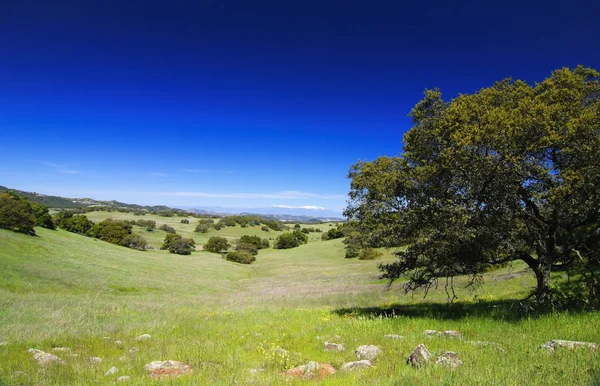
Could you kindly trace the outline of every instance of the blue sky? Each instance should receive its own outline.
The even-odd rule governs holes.
[[[386,1],[142,1],[60,1],[0,1],[0,185],[51,194],[177,206],[223,206],[230,207],[301,206],[343,210],[349,183],[345,175],[353,162],[401,153],[403,133],[411,127],[407,114],[426,88],[439,87],[447,98],[479,89],[507,76],[532,82],[541,80],[556,68],[581,64],[600,69],[600,30],[596,19],[600,6],[597,1],[414,2]]]

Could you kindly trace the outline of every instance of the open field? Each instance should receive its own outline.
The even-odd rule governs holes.
[[[378,277],[377,263],[391,259],[389,251],[381,261],[345,260],[342,240],[320,241],[320,233],[312,233],[310,243],[291,250],[260,250],[255,263],[249,266],[227,262],[218,255],[198,250],[188,257],[157,250],[136,251],[66,232],[36,228],[37,238],[0,229],[0,342],[8,342],[0,346],[0,384],[21,385],[113,384],[119,375],[131,376],[129,384],[312,384],[318,381],[291,380],[282,375],[285,369],[312,361],[331,363],[336,368],[355,358],[353,351],[360,345],[375,344],[384,350],[371,370],[337,374],[318,382],[326,385],[369,384],[550,385],[600,383],[600,353],[582,349],[547,352],[537,347],[552,339],[566,339],[600,343],[600,313],[561,313],[528,318],[512,300],[524,297],[534,283],[533,275],[520,263],[485,275],[485,284],[474,293],[464,288],[465,280],[457,279],[459,302],[449,309],[443,285],[423,300],[421,295],[404,296],[398,283],[389,291]],[[119,213],[93,212],[88,215],[94,222],[105,218],[150,219],[173,226],[185,237],[194,237],[200,244],[213,234],[233,239],[247,233],[274,238],[278,232],[264,232],[257,228],[228,227],[202,235],[192,233],[198,220],[190,217],[190,225],[180,224],[181,217],[135,216]],[[433,365],[417,371],[403,362],[418,343],[425,343],[431,352],[440,354],[447,350],[457,352],[465,364],[454,371]],[[171,359],[192,364],[194,373],[172,381],[148,378],[143,365],[152,361]],[[78,357],[56,352],[66,363],[45,368],[40,367],[25,350],[33,347],[50,353],[53,347],[69,347]],[[461,331],[466,339],[430,338],[423,334],[426,329]],[[324,352],[323,341],[345,344],[344,352]],[[140,228],[151,244],[159,246],[165,234],[159,230],[150,235]],[[498,343],[506,352],[500,352],[492,346],[473,345],[467,341],[489,341]],[[102,357],[102,363],[94,365],[87,362],[88,357]],[[118,374],[103,376],[112,365],[119,369]],[[136,342],[135,337],[147,333],[153,338]],[[385,334],[400,334],[403,339],[384,339]],[[291,353],[283,356],[272,348],[284,348]]]

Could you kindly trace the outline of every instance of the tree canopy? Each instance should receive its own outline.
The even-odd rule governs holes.
[[[391,281],[407,276],[406,290],[428,289],[440,279],[462,274],[471,276],[473,285],[480,280],[483,272],[491,266],[517,259],[524,261],[535,273],[538,285],[532,294],[539,304],[549,304],[552,299],[551,271],[564,268],[580,285],[581,295],[597,306],[600,301],[600,190],[600,74],[593,69],[578,67],[574,69],[564,68],[553,72],[548,78],[534,85],[506,79],[472,94],[461,95],[446,102],[439,90],[427,90],[423,99],[410,112],[414,126],[404,135],[404,151],[399,157],[381,157],[372,162],[358,162],[350,169],[351,187],[346,215],[354,220],[363,245],[374,247],[407,245],[407,250],[397,252],[398,259],[395,263],[380,265],[384,277]]]

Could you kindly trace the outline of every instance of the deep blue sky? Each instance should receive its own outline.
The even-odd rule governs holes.
[[[475,91],[507,76],[532,82],[544,79],[553,69],[580,64],[600,69],[600,1],[426,1],[199,1],[55,1],[0,0],[0,185],[44,193],[151,204],[261,207],[270,205],[313,206],[342,210],[349,183],[345,176],[352,162],[400,153],[402,134],[410,128],[409,111],[420,98],[424,89],[439,87],[447,98]]]

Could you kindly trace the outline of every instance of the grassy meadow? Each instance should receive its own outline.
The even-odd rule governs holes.
[[[387,385],[449,384],[454,385],[589,385],[600,384],[600,353],[585,349],[545,351],[537,347],[554,338],[600,343],[600,313],[558,313],[532,317],[521,312],[517,300],[525,296],[536,280],[525,266],[517,263],[486,275],[484,284],[475,291],[465,288],[466,280],[459,277],[455,282],[459,299],[452,307],[447,306],[443,282],[424,299],[423,294],[403,295],[400,282],[389,288],[378,277],[377,264],[392,259],[390,250],[378,261],[345,260],[342,240],[320,241],[321,233],[311,233],[309,243],[290,250],[261,250],[252,266],[227,262],[219,255],[199,250],[186,257],[158,250],[165,235],[164,231],[147,232],[138,226],[133,228],[157,249],[140,252],[59,230],[36,229],[36,238],[0,229],[0,385],[60,385],[115,384],[117,376],[131,376],[124,384],[257,385],[301,384],[347,385],[352,384]],[[354,349],[364,344],[377,344],[383,351],[370,370],[342,372],[321,380],[293,380],[282,375],[286,369],[312,361],[327,362],[339,369],[343,363],[355,360]],[[90,220],[144,218],[172,226],[185,237],[193,237],[200,246],[213,234],[232,240],[246,234],[275,239],[279,232],[264,232],[258,227],[227,227],[200,235],[193,232],[198,220],[190,217],[190,224],[180,224],[182,217],[136,216],[127,213],[89,212]],[[433,365],[417,370],[405,364],[406,356],[420,343],[424,343],[433,354],[455,351],[465,364],[455,370]],[[152,361],[170,359],[190,363],[195,372],[177,379],[155,380],[146,375],[144,365]],[[68,347],[76,357],[59,352],[65,363],[41,368],[26,350],[33,347],[50,353],[53,347]],[[458,330],[465,339],[431,338],[423,333],[425,329]],[[345,352],[324,352],[324,341],[344,344]],[[471,341],[498,342],[504,352],[491,345],[475,345]],[[134,340],[139,334],[151,334],[152,340]],[[101,357],[102,364],[90,364],[88,357]],[[104,375],[113,365],[119,369],[115,375]],[[402,339],[385,339],[385,334],[400,334]],[[324,231],[330,224],[319,224]],[[275,348],[288,350],[284,355]]]

